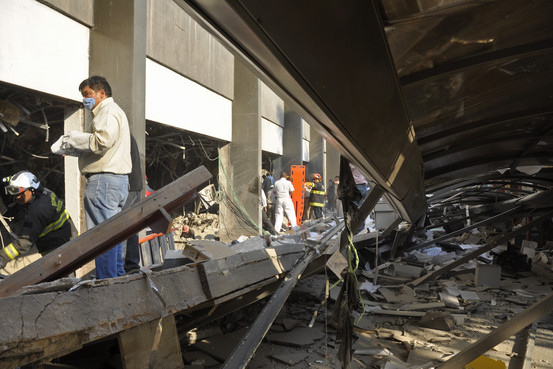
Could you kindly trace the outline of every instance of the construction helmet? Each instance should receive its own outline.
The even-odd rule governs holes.
[[[320,174],[318,173],[313,173],[312,176],[313,179],[322,180],[322,178]]]
[[[35,190],[39,188],[40,183],[35,175],[30,172],[26,171],[22,171],[17,173],[10,178],[8,186],[5,187],[7,193],[15,196],[20,194],[26,190],[31,189]]]

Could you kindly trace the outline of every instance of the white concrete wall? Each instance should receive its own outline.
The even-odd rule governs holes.
[[[302,161],[307,162],[311,161],[310,160],[310,151],[309,149],[310,145],[310,141],[303,139],[302,140]]]
[[[146,119],[178,128],[205,135],[210,137],[227,141],[232,141],[232,105],[231,101],[151,60],[146,59]]]
[[[75,100],[82,100],[77,87],[81,81],[88,77],[89,65],[89,28],[34,0],[0,0],[0,80],[12,84]]]
[[[284,154],[283,153],[283,127],[268,120],[262,117],[262,150],[268,152],[280,155]]]

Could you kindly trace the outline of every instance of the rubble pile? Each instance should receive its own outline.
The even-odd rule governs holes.
[[[520,271],[497,264],[502,254],[508,251],[508,245],[502,245],[452,270],[439,278],[421,284],[413,283],[418,279],[474,250],[489,241],[488,230],[483,230],[461,235],[449,243],[407,253],[395,260],[383,263],[376,268],[357,272],[362,303],[360,308],[353,312],[354,328],[351,368],[405,369],[410,368],[434,368],[523,311],[535,302],[553,292],[553,253],[550,242],[538,250],[537,242],[525,241],[519,251],[533,263],[530,271]],[[341,286],[340,281],[329,269],[301,280],[262,342],[248,368],[341,368],[337,353],[341,342],[336,340],[336,323],[331,320],[332,311]],[[248,307],[206,327],[200,327],[202,339],[182,342],[185,362],[190,367],[218,368],[239,341],[267,302],[263,300]],[[476,368],[507,368],[511,359],[520,355],[515,349],[515,337],[511,337],[477,359],[469,366]],[[244,238],[242,248],[263,247],[263,238]],[[553,325],[545,318],[536,325],[550,336]],[[549,367],[553,364],[546,358],[533,358],[541,364],[533,367]],[[317,238],[317,232],[324,232],[323,225],[310,229],[310,238]],[[328,297],[324,296],[327,283],[331,287]],[[241,244],[232,245],[234,250],[240,250]],[[187,361],[185,357],[196,358]]]
[[[173,219],[173,224],[175,240],[190,238],[190,230],[194,233],[194,238],[200,239],[210,238],[214,238],[218,235],[219,227],[219,217],[217,214],[205,213],[195,214],[197,213],[188,213],[188,214],[179,216]],[[188,232],[184,226],[189,226]]]

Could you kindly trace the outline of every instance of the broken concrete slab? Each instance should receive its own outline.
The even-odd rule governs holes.
[[[194,344],[192,347],[205,353],[223,362],[228,358],[235,348],[241,341],[247,331],[246,327],[230,333],[210,337]]]
[[[391,265],[389,268],[390,273],[395,276],[408,276],[417,278],[421,276],[426,269],[421,267],[410,265],[398,263],[391,263]]]
[[[420,326],[439,330],[448,331],[452,330],[456,324],[455,319],[452,314],[445,312],[429,312],[424,315],[419,323]]]
[[[446,292],[439,292],[439,295],[443,302],[444,302],[445,306],[453,308],[459,308],[460,304],[458,298]]]
[[[295,352],[297,353],[278,354],[274,354],[270,357],[282,363],[289,365],[295,365],[306,359],[308,357],[308,353],[299,352]]]
[[[388,302],[392,303],[399,302],[400,300],[396,294],[389,289],[387,288],[382,287],[378,289],[378,292],[380,292]]]
[[[468,301],[480,300],[480,299],[479,295],[475,292],[474,291],[460,290],[460,296],[463,300]]]
[[[492,265],[482,264],[478,263],[476,267],[475,276],[474,282],[475,286],[486,286],[494,288],[500,288],[501,270],[501,266],[497,265]]]
[[[236,243],[229,246],[231,249],[237,253],[240,253],[260,249],[266,248],[266,239],[259,237],[251,237],[241,242]]]
[[[285,318],[284,317],[281,321],[283,326],[286,331],[290,331],[294,329],[303,325],[304,325],[303,321],[295,319]]]
[[[186,256],[191,259],[195,261],[201,261],[217,259],[226,257],[238,253],[223,243],[218,241],[208,240],[190,240],[186,242],[182,252]]]
[[[291,331],[282,333],[269,333],[266,337],[269,342],[293,346],[301,347],[306,346],[312,344],[316,340],[323,338],[325,333],[317,326],[313,328],[303,327],[298,327]]]
[[[392,352],[391,352],[386,348],[372,341],[366,340],[368,339],[361,338],[354,343],[352,347],[355,355],[362,355],[393,356]]]
[[[209,368],[214,367],[220,364],[220,362],[208,355],[203,352],[197,351],[189,351],[183,353],[182,356],[187,365],[193,365],[200,366],[204,368]]]
[[[175,250],[167,250],[163,261],[163,265],[162,269],[168,269],[177,267],[185,265],[193,262],[193,260],[187,257],[183,252],[183,250],[177,249]]]
[[[421,349],[415,349],[410,351],[406,363],[412,365],[421,365],[441,359],[444,355],[443,353],[429,350]]]
[[[441,302],[420,303],[411,303],[400,307],[399,310],[408,311],[415,310],[419,310],[434,309],[444,307],[446,306],[444,302],[440,301]]]

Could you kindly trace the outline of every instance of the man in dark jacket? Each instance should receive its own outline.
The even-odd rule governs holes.
[[[18,257],[26,254],[35,244],[39,252],[44,255],[67,242],[75,235],[76,231],[62,201],[51,191],[43,187],[34,174],[27,171],[21,171],[11,177],[8,184],[5,188],[6,192],[14,197],[21,208],[14,222],[12,231],[17,237],[9,244],[0,250],[0,268],[4,267],[6,263]]]

